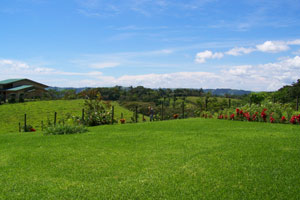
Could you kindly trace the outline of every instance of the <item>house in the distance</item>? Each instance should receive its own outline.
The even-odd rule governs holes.
[[[6,99],[13,101],[21,101],[25,99],[23,98],[32,98],[41,97],[46,91],[45,89],[49,86],[27,79],[8,79],[6,80],[0,81],[0,100],[6,102]]]

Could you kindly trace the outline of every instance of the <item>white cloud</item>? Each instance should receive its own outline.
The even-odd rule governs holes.
[[[300,56],[296,56],[292,58],[286,58],[276,63],[271,63],[256,65],[251,65],[230,67],[226,70],[222,71],[224,75],[232,80],[235,84],[239,84],[245,88],[252,88],[258,90],[276,90],[285,85],[290,84],[300,78]]]
[[[218,53],[214,53],[208,50],[202,52],[200,52],[196,54],[195,62],[196,61],[198,63],[205,63],[207,59],[217,59],[215,58],[219,59],[223,57],[224,56],[223,53],[217,52]]]
[[[126,75],[117,77],[101,75],[94,79],[86,79],[79,81],[69,82],[70,86],[74,86],[83,87],[81,86],[99,87],[119,85],[126,86],[137,86],[141,85],[145,87],[156,88],[227,88],[242,89],[258,91],[267,91],[276,90],[285,85],[290,84],[300,78],[300,56],[296,56],[291,58],[286,58],[278,62],[254,65],[229,66],[225,69],[217,72],[182,72],[159,74]]]
[[[298,50],[293,52],[294,55],[300,55],[300,49],[298,49]]]
[[[247,71],[253,67],[250,65],[244,65],[242,66],[237,66],[233,67],[227,71],[230,75],[239,76],[243,75],[247,75],[249,72]]]
[[[290,45],[300,45],[300,39],[296,39],[298,40],[288,41],[287,44]]]
[[[252,48],[236,47],[232,49],[231,49],[225,53],[229,55],[237,56],[245,54],[248,54],[256,50],[253,48]]]
[[[60,75],[65,76],[93,76],[97,77],[102,75],[102,72],[95,71],[89,72],[67,72],[58,70],[53,68],[39,67],[32,66],[24,62],[13,60],[3,59],[1,60],[0,61],[0,71],[1,69],[0,79],[17,78],[22,78],[26,77],[30,78],[31,77],[36,78],[36,77],[40,78],[42,76]]]
[[[119,85],[126,86],[135,86],[142,85],[146,87],[155,88],[163,87],[164,88],[228,88],[252,90],[261,91],[276,90],[285,85],[290,84],[300,78],[300,56],[296,56],[292,57],[286,57],[277,62],[255,65],[251,65],[229,66],[222,70],[214,72],[204,72],[198,71],[158,74],[124,75],[119,77],[107,76],[101,72],[97,71],[85,72],[70,72],[60,71],[53,68],[36,67],[24,62],[4,59],[0,61],[0,71],[1,69],[0,79],[15,78],[29,78],[49,85],[65,87],[69,86],[78,87],[98,87]],[[207,54],[209,58],[218,58],[220,55],[211,53]]]
[[[104,63],[96,63],[90,64],[90,68],[99,69],[107,68],[111,68],[116,67],[120,65],[120,63],[116,62],[106,62]]]
[[[284,42],[280,41],[267,41],[262,44],[258,45],[256,45],[257,50],[259,51],[266,52],[275,53],[283,51],[285,51],[289,50],[289,46]]]
[[[269,53],[276,53],[289,50],[290,49],[289,45],[300,45],[300,39],[295,39],[297,40],[285,41],[265,41],[264,43],[256,45],[254,49],[254,47],[247,47],[249,48],[241,47],[235,47],[223,53],[222,52],[216,53],[207,50],[202,52],[197,53],[195,61],[198,63],[205,63],[207,59],[222,58],[225,54],[227,55],[238,56],[246,54],[249,54],[255,51],[257,51]],[[296,54],[298,53],[293,53]]]
[[[225,54],[230,55],[237,56],[251,53],[255,51],[258,51],[270,53],[276,53],[289,50],[290,49],[289,45],[300,45],[300,39],[295,39],[297,40],[287,41],[266,41],[262,44],[260,44],[256,45],[256,48],[251,47],[247,48],[241,47],[236,47],[226,52],[225,53]]]
[[[283,66],[288,67],[286,68],[291,67],[299,68],[300,70],[300,56],[296,56],[293,58],[289,58],[283,61],[282,62]]]

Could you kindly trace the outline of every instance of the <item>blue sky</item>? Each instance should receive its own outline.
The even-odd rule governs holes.
[[[229,88],[259,91],[266,91],[275,90],[286,84],[290,84],[300,78],[300,0],[250,0],[232,1],[210,0],[105,0],[0,0],[0,79],[15,78],[29,78],[52,86],[97,87],[121,85],[126,86],[135,86],[140,85],[153,88]]]

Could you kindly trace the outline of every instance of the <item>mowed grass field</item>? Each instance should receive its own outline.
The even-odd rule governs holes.
[[[33,133],[12,133],[0,134],[0,199],[146,199],[291,199],[300,199],[300,127],[291,125],[255,123],[209,119],[187,119],[148,123],[144,123],[94,127],[88,133],[73,135],[45,136],[41,132]]]
[[[24,114],[27,114],[27,124],[32,125],[36,130],[41,130],[41,120],[46,125],[48,118],[52,123],[54,120],[54,113],[57,112],[57,122],[62,119],[65,119],[67,114],[69,114],[81,117],[82,115],[82,110],[84,107],[84,100],[57,100],[55,101],[41,101],[20,103],[12,104],[8,104],[0,105],[0,133],[15,132],[19,130],[18,126],[19,122],[24,126]],[[115,102],[111,102],[115,107],[115,119],[120,120],[122,112],[126,121],[130,121],[130,117],[134,116],[132,112],[120,106]],[[140,115],[140,121],[142,118]]]

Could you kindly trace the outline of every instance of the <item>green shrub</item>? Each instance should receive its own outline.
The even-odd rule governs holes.
[[[88,131],[87,128],[81,125],[62,124],[61,124],[57,124],[59,125],[53,125],[46,128],[44,132],[45,135],[61,135],[70,134],[83,133]]]
[[[27,132],[34,132],[37,130],[35,129],[34,129],[32,125],[26,125],[26,127],[24,126],[22,127],[22,131]]]
[[[112,122],[112,119],[111,106],[110,102],[106,102],[102,101],[101,94],[96,90],[91,90],[86,93],[86,98],[84,106],[85,108],[85,114],[84,123],[89,126],[96,126],[100,125],[109,124]],[[115,122],[117,122],[118,121],[113,121]]]

